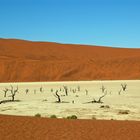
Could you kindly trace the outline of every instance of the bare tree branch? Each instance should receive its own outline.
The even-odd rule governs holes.
[[[93,100],[88,102],[83,103],[85,104],[90,103],[104,103],[100,100],[103,98],[107,95],[107,92],[105,92],[103,96],[102,94],[101,98],[100,96],[98,100],[97,100],[93,98]]]
[[[103,94],[106,88],[105,88],[103,84],[101,88],[102,92]]]
[[[128,84],[123,83],[125,84],[121,84],[122,90],[125,91],[126,91],[127,85]]]
[[[8,88],[4,88],[6,89],[2,91],[4,91],[4,97],[6,97],[7,96]]]

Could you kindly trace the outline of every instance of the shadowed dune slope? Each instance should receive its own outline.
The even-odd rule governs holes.
[[[74,120],[54,119],[41,118],[29,117],[24,117],[0,115],[0,138],[3,140],[137,140],[140,138],[140,134],[139,132],[140,128],[140,124],[139,122],[123,121],[112,121],[114,120],[107,121],[99,120],[101,121],[95,120]]]
[[[70,81],[77,80],[117,80],[128,79],[126,80],[133,79],[140,79],[140,49],[113,48],[109,47],[94,46],[80,45],[62,44],[46,42],[36,42],[28,41],[13,39],[0,39],[0,82],[16,82],[21,81],[19,82],[34,81],[67,81],[72,80]]]

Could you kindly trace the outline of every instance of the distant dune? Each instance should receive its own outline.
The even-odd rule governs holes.
[[[0,39],[0,82],[25,82],[30,81],[28,82],[37,81],[62,81],[85,80],[121,80],[140,79],[140,49],[113,48],[111,47],[81,45],[63,44],[54,43],[46,42],[36,42],[20,40],[12,39]]]

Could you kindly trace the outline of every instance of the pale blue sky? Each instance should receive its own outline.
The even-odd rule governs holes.
[[[140,0],[0,0],[0,38],[15,38],[28,40],[39,41],[47,41],[65,43],[80,44],[101,45],[119,47],[123,47],[140,48]]]

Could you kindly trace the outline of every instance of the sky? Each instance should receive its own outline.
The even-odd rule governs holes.
[[[0,38],[14,38],[27,40],[38,41],[44,41],[64,43],[71,44],[80,44],[95,45],[108,46],[130,48],[140,48],[140,0],[0,0]]]

